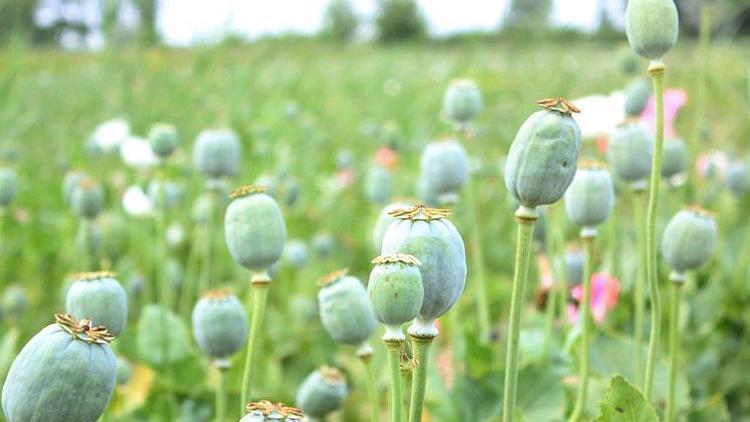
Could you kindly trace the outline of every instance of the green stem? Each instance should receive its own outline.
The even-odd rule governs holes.
[[[553,207],[548,208],[548,225],[549,229],[546,238],[546,253],[553,281],[549,291],[545,306],[545,325],[544,348],[547,358],[551,357],[551,348],[554,336],[553,331],[554,327],[556,307],[558,306],[558,297],[565,294],[565,275],[566,271],[562,268],[564,263],[564,239],[562,247],[558,241],[558,219]],[[565,305],[561,309],[561,318],[565,318]]]
[[[675,406],[676,377],[678,362],[678,352],[680,340],[679,325],[679,317],[681,301],[681,288],[683,281],[672,281],[672,294],[670,310],[670,325],[669,329],[670,351],[669,393],[666,407],[665,418],[665,422],[670,422],[674,420]]]
[[[158,201],[155,219],[155,243],[156,253],[154,259],[154,277],[153,275],[154,284],[159,290],[159,296],[160,304],[167,310],[171,309],[171,290],[168,282],[165,276],[165,269],[164,269],[166,257],[165,232],[165,209],[164,186],[164,180],[159,183]]]
[[[366,387],[368,395],[370,399],[371,411],[371,422],[379,422],[379,402],[377,392],[375,385],[374,367],[372,362],[373,358],[372,354],[359,356],[365,367],[366,377]]]
[[[402,392],[400,362],[400,352],[402,340],[384,340],[385,347],[387,348],[389,369],[391,388],[391,422],[403,422]]]
[[[204,247],[204,254],[200,277],[199,284],[199,295],[208,290],[210,284],[212,269],[212,254],[213,232],[213,228],[215,209],[215,199],[213,191],[209,191],[208,214],[205,225],[206,235]]]
[[[226,406],[227,398],[225,374],[226,369],[217,367],[218,377],[217,383],[216,400],[216,422],[225,422],[226,418]]]
[[[92,270],[90,267],[90,259],[89,255],[90,249],[89,241],[90,231],[89,227],[90,223],[89,219],[81,218],[79,221],[78,231],[77,235],[80,244],[79,257],[79,263],[80,271],[88,271]]]
[[[569,421],[574,422],[580,420],[583,413],[583,409],[586,402],[588,386],[589,375],[591,316],[590,300],[591,290],[591,279],[593,252],[592,254],[594,236],[582,236],[585,256],[583,278],[583,297],[579,307],[579,320],[582,325],[582,332],[580,348],[580,381],[577,399],[574,409]]]
[[[535,209],[522,206],[515,213],[518,225],[517,230],[515,265],[511,302],[505,372],[503,400],[503,411],[502,418],[503,422],[511,422],[514,418],[518,365],[518,354],[520,334],[520,318],[525,286],[529,270],[534,225],[538,216]]]
[[[412,382],[412,386],[409,413],[409,422],[420,422],[423,410],[425,394],[426,390],[427,372],[429,361],[429,349],[435,337],[418,337],[412,336],[412,343],[414,346],[414,355],[417,360],[417,365],[415,369],[415,374]]]
[[[664,134],[663,82],[665,67],[663,63],[653,61],[648,68],[653,82],[653,88],[656,104],[656,129],[649,189],[649,198],[647,214],[646,239],[646,253],[647,257],[646,266],[651,302],[651,327],[645,377],[644,378],[644,396],[650,402],[653,388],[653,378],[660,334],[661,307],[658,280],[657,253],[655,236],[662,160],[662,150]]]
[[[471,232],[470,243],[471,241],[471,254],[473,275],[472,280],[476,286],[477,314],[479,325],[479,336],[480,342],[484,343],[489,340],[490,327],[489,309],[486,284],[484,258],[482,253],[480,220],[479,211],[474,190],[475,189],[473,180],[469,180],[466,188],[467,196],[467,204],[470,209],[468,214],[470,219],[469,223]]]
[[[645,246],[645,216],[643,196],[643,190],[636,190],[633,196],[634,204],[634,212],[636,236],[636,246],[638,263],[636,270],[634,288],[634,317],[635,361],[635,381],[637,386],[642,386],[643,368],[643,345],[644,303],[644,270],[646,265]]]
[[[253,275],[253,280],[251,281],[252,299],[252,310],[251,325],[248,343],[246,351],[246,356],[242,382],[241,395],[241,412],[244,412],[245,406],[249,402],[253,379],[251,377],[257,349],[260,341],[260,329],[263,319],[270,282],[270,278],[265,274],[260,275]]]
[[[198,260],[197,257],[197,246],[200,242],[202,233],[201,229],[198,225],[193,231],[187,258],[185,269],[185,278],[183,286],[181,290],[180,297],[179,313],[184,319],[188,319],[194,302],[193,298],[196,292],[196,284],[197,278],[195,274]]]
[[[740,294],[744,294],[744,287],[748,266],[748,262],[750,262],[750,225],[748,225],[742,241],[738,256],[733,285],[735,291]]]

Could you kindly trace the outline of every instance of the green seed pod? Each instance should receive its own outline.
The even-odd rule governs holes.
[[[336,241],[330,233],[321,232],[314,235],[312,242],[312,246],[315,253],[318,257],[324,258],[330,255],[333,251],[336,245]]]
[[[201,351],[212,359],[218,368],[229,368],[229,358],[244,346],[248,335],[249,327],[245,310],[237,298],[226,290],[214,290],[206,293],[196,304],[192,313],[192,321],[193,335]]]
[[[325,366],[323,366],[309,375],[303,382],[297,392],[296,399],[296,404],[302,411],[306,415],[313,418],[323,418],[330,413],[340,408],[348,393],[346,380],[343,374],[337,369]]]
[[[380,204],[385,203],[391,196],[393,189],[393,178],[390,171],[385,167],[378,165],[374,165],[369,168],[366,175],[364,188],[366,197],[371,203]]]
[[[173,208],[180,203],[184,195],[184,187],[174,182],[154,179],[150,181],[147,187],[147,194],[151,203],[157,208]]]
[[[424,149],[421,156],[421,173],[420,178],[424,184],[423,188],[427,191],[437,194],[441,201],[457,202],[457,194],[469,179],[469,157],[463,146],[455,140],[429,142]]]
[[[318,283],[321,288],[318,294],[318,303],[319,313],[322,324],[331,337],[337,342],[357,346],[363,346],[375,329],[377,324],[368,297],[366,289],[358,278],[346,275],[348,270],[344,269],[329,274],[321,278]]]
[[[266,400],[261,401],[248,404],[246,408],[247,414],[239,422],[282,422],[303,421],[304,415],[300,410],[293,407],[287,406],[283,403],[272,403]]]
[[[673,0],[628,0],[625,19],[627,39],[632,49],[642,57],[653,60],[659,59],[667,53],[676,44],[679,30],[677,10]]]
[[[163,123],[155,123],[150,129],[147,137],[153,152],[162,159],[169,157],[175,150],[179,140],[176,128],[174,125]]]
[[[454,226],[447,218],[450,212],[446,210],[427,208],[420,204],[408,209],[395,210],[390,215],[398,220],[389,226],[384,237],[381,255],[393,255],[397,253],[412,255],[421,263],[419,267],[422,278],[424,293],[420,314],[408,331],[418,337],[435,337],[438,333],[433,321],[446,313],[460,297],[464,289],[467,271],[464,244],[460,235]]]
[[[417,317],[421,309],[424,294],[424,290],[418,260],[410,255],[397,254],[389,256],[381,256],[371,261],[375,265],[370,275],[367,289],[376,318],[387,327],[383,339],[403,340],[404,336],[401,330],[401,326]]]
[[[2,309],[2,319],[15,321],[20,319],[23,315],[28,306],[28,298],[26,292],[21,286],[16,285],[12,285],[7,287],[3,293],[2,300],[0,302],[0,306]]]
[[[132,376],[132,370],[131,366],[129,362],[123,358],[118,356],[116,359],[117,370],[116,377],[116,384],[120,386],[127,384],[130,380]]]
[[[170,364],[175,364],[189,357],[191,350],[187,328],[184,323],[177,315],[161,306],[149,304],[142,309],[138,325],[136,343],[138,355],[142,361],[154,367],[160,367]]]
[[[462,124],[471,120],[481,112],[483,105],[483,101],[481,93],[475,82],[468,79],[456,79],[451,82],[445,93],[443,100],[443,113],[447,118],[456,123]]]
[[[240,144],[236,134],[228,129],[220,129],[218,130],[205,130],[200,133],[196,139],[193,151],[193,162],[196,168],[209,178],[219,178],[233,175],[236,171],[238,166],[240,155]]]
[[[742,198],[750,188],[750,173],[747,165],[743,162],[732,162],[727,167],[725,175],[726,184],[732,194],[736,198]]]
[[[688,156],[687,148],[684,141],[680,138],[674,138],[664,143],[662,155],[662,169],[661,173],[664,178],[670,178],[686,171]]]
[[[632,75],[638,73],[641,67],[641,59],[638,55],[634,54],[632,50],[628,48],[624,48],[620,54],[619,61],[619,67],[621,72],[626,75]]]
[[[662,253],[666,262],[677,274],[681,274],[689,270],[693,270],[698,268],[708,261],[715,249],[717,234],[717,227],[713,214],[700,208],[694,207],[689,207],[678,212],[668,223],[662,236]]]
[[[624,104],[625,114],[628,116],[640,116],[643,111],[646,107],[651,94],[651,87],[649,81],[643,78],[637,78],[632,80],[625,88],[624,93]]]
[[[576,166],[581,140],[581,131],[570,113],[579,111],[573,105],[561,98],[539,101],[545,109],[530,115],[519,129],[511,146],[505,166],[505,186],[520,204],[530,208],[553,203],[560,199],[571,182],[576,171]]]
[[[247,186],[234,191],[230,196],[232,200],[225,214],[225,238],[230,254],[236,262],[251,271],[258,273],[263,273],[281,257],[286,241],[286,228],[280,208],[272,198],[264,193],[264,189],[257,186]]]
[[[90,256],[97,257],[101,248],[103,235],[100,227],[92,222],[84,226],[82,230],[78,230],[75,239],[75,245],[77,250],[81,251],[85,250]]]
[[[85,173],[79,170],[71,170],[65,173],[63,180],[63,184],[62,188],[63,198],[66,204],[71,205],[73,192],[80,182],[88,177]]]
[[[566,250],[565,258],[568,282],[572,285],[578,285],[582,283],[583,279],[583,273],[585,260],[585,256],[583,252],[580,248],[575,248]]]
[[[15,197],[18,183],[16,174],[14,170],[10,168],[0,168],[0,208],[8,206]]]
[[[301,240],[295,239],[289,241],[284,252],[287,263],[293,268],[298,270],[303,268],[307,265],[308,259],[308,252],[306,244]]]
[[[633,183],[637,183],[645,181],[648,177],[651,171],[653,138],[641,124],[634,123],[632,124],[627,124],[616,129],[611,136],[611,140],[608,151],[608,159],[609,165],[616,177],[626,182]]]
[[[584,161],[579,168],[569,188],[565,194],[565,207],[567,216],[572,222],[588,231],[601,224],[608,218],[614,208],[615,198],[613,181],[608,170],[601,164],[594,162]]]
[[[94,422],[102,415],[114,391],[117,369],[116,358],[107,344],[114,338],[105,328],[93,326],[88,320],[78,321],[67,315],[56,314],[56,323],[47,326],[29,340],[12,363],[2,390],[2,410],[8,422]]]
[[[66,312],[78,318],[91,320],[96,325],[104,325],[114,336],[119,336],[124,329],[127,321],[127,296],[124,290],[116,279],[114,273],[104,272],[74,274],[71,278],[73,282],[66,293]]]
[[[398,209],[408,208],[409,204],[402,201],[398,201],[386,205],[381,211],[376,221],[372,234],[372,240],[375,253],[380,254],[382,246],[383,237],[390,224],[396,221],[395,217],[390,217],[389,213]]]
[[[73,210],[79,217],[87,219],[92,219],[96,218],[103,208],[104,204],[104,193],[102,187],[92,179],[88,178],[84,178],[73,188],[71,196],[71,206]]]
[[[458,200],[458,196],[454,194],[443,195],[443,201],[441,201],[441,197],[439,193],[433,190],[431,186],[426,181],[424,177],[420,176],[417,182],[416,195],[420,199],[422,203],[432,207],[437,207],[443,202],[449,202],[454,203]]]

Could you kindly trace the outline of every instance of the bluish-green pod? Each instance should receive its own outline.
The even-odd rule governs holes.
[[[368,170],[365,179],[365,187],[364,185],[365,194],[369,202],[377,204],[381,204],[387,202],[391,196],[393,191],[393,177],[389,169],[379,165],[373,165]]]
[[[184,196],[184,186],[174,182],[154,179],[149,182],[147,189],[147,194],[152,204],[158,208],[172,208],[180,203]]]
[[[92,221],[83,222],[82,230],[77,230],[75,238],[75,246],[78,251],[86,251],[90,256],[97,257],[101,249],[103,236],[102,231],[98,224]]]
[[[288,242],[284,252],[286,263],[293,268],[298,270],[303,268],[307,265],[309,256],[307,247],[304,241],[297,239],[293,239]]]
[[[465,287],[467,271],[463,239],[454,226],[447,218],[449,213],[445,210],[427,208],[422,205],[417,205],[410,209],[397,210],[390,214],[398,220],[390,225],[384,237],[381,255],[405,254],[414,256],[421,264],[419,268],[422,278],[424,293],[420,314],[410,328],[410,333],[419,337],[435,337],[438,331],[434,325],[434,320],[446,313],[455,303],[461,295]]]
[[[304,420],[304,414],[299,409],[291,407],[279,402],[273,403],[266,400],[248,404],[246,409],[247,413],[239,422],[295,422]]]
[[[14,198],[16,194],[18,182],[16,174],[14,170],[6,167],[7,168],[0,168],[0,208],[8,206]]]
[[[664,142],[662,156],[662,168],[661,173],[664,178],[671,178],[686,171],[688,158],[687,148],[685,142],[680,138],[675,138]]]
[[[182,288],[184,279],[184,272],[181,261],[173,257],[168,259],[164,265],[164,274],[165,280],[168,284],[172,291],[177,292]]]
[[[193,335],[199,347],[203,353],[215,361],[218,368],[229,368],[229,358],[243,347],[248,336],[249,327],[246,313],[243,306],[236,297],[225,290],[214,290],[206,293],[196,304],[192,313],[192,323]]]
[[[744,162],[732,162],[727,167],[725,174],[725,178],[726,184],[729,190],[735,198],[742,198],[750,188],[750,170]]]
[[[637,55],[633,53],[632,49],[628,48],[624,48],[620,54],[619,61],[619,68],[622,73],[626,75],[632,75],[638,73],[641,67],[641,58]]]
[[[28,306],[28,297],[25,290],[20,285],[12,285],[7,287],[3,293],[2,300],[0,304],[3,310],[2,315],[3,319],[8,320],[18,320],[22,317]]]
[[[479,114],[483,107],[483,101],[481,93],[478,87],[474,81],[469,79],[456,79],[451,82],[445,93],[443,100],[443,112],[446,117],[452,121],[458,123],[465,123],[471,120]]]
[[[66,204],[71,205],[73,192],[76,187],[80,182],[88,177],[85,173],[80,170],[74,169],[66,172],[63,178],[63,183],[62,188],[63,198]]]
[[[334,411],[340,408],[348,393],[346,380],[343,374],[338,370],[334,368],[324,366],[310,374],[303,382],[299,388],[296,395],[296,405],[306,416],[314,418],[322,418]]]
[[[382,242],[386,231],[391,224],[397,220],[388,214],[394,211],[400,209],[408,208],[411,205],[402,201],[398,201],[386,205],[381,211],[375,223],[372,235],[372,241],[375,253],[380,254],[382,247]]]
[[[116,375],[116,384],[120,386],[127,384],[130,380],[132,376],[132,368],[129,362],[125,359],[119,356],[116,359],[117,370]]]
[[[322,277],[318,283],[321,287],[318,296],[318,302],[319,314],[322,324],[331,337],[337,342],[361,347],[367,340],[376,328],[377,323],[365,288],[358,278],[346,275],[347,270],[340,270]]]
[[[386,333],[383,339],[404,340],[401,326],[417,317],[421,309],[424,293],[424,289],[418,260],[412,256],[400,254],[388,256],[381,256],[373,260],[374,267],[371,272],[367,289],[376,319],[386,326]]]
[[[153,367],[160,367],[169,364],[176,364],[190,356],[191,350],[188,332],[184,322],[174,313],[159,305],[148,304],[142,309],[139,319],[136,342],[136,346],[139,358],[144,362]]]
[[[531,208],[554,203],[560,199],[572,181],[575,172],[581,140],[581,133],[578,125],[569,112],[559,111],[555,109],[546,109],[534,113],[525,121],[519,129],[511,146],[505,165],[505,186],[521,205]]]
[[[659,59],[672,49],[677,41],[679,26],[677,9],[673,0],[629,0],[627,4],[625,19],[626,32],[628,41],[632,49],[642,57],[653,60]]]
[[[664,231],[662,239],[662,254],[666,262],[676,273],[681,274],[687,271],[697,269],[708,261],[714,251],[717,237],[717,227],[713,215],[705,210],[693,207],[680,210],[669,222]]]
[[[107,272],[94,272],[77,274],[72,276],[73,281],[66,293],[66,312],[80,319],[87,319],[92,321],[94,325],[104,325],[114,336],[119,336],[126,326],[128,309],[127,296],[124,290],[115,278],[115,274]]]
[[[463,146],[457,140],[442,140],[428,143],[421,154],[421,171],[420,178],[426,191],[433,192],[439,196],[450,195],[456,196],[468,180],[470,167],[468,154]]]
[[[217,130],[205,130],[200,133],[196,139],[193,150],[193,162],[195,167],[206,176],[212,178],[219,178],[235,174],[239,163],[240,153],[240,144],[237,135],[232,131],[228,129],[219,129]]]
[[[431,186],[426,181],[423,175],[420,175],[416,187],[416,196],[426,205],[432,207],[436,207],[440,206],[442,202],[449,202],[453,203],[458,200],[458,195],[454,193],[441,196],[438,192],[433,190]]]
[[[113,338],[104,328],[91,326],[87,321],[79,322],[68,316],[58,314],[56,323],[47,326],[29,340],[12,363],[2,390],[2,408],[7,422],[93,422],[99,419],[109,402],[115,387],[117,368],[116,359],[108,344]]]
[[[584,228],[594,228],[606,221],[614,208],[615,198],[613,181],[608,170],[598,163],[584,162],[577,171],[573,181],[565,194],[565,207],[568,218],[575,224]]]
[[[129,227],[124,218],[118,213],[105,213],[99,220],[99,226],[101,233],[101,249],[102,255],[109,259],[111,262],[115,262],[125,254],[128,249],[130,232]]]
[[[585,259],[585,256],[583,252],[580,248],[575,248],[566,250],[565,259],[568,282],[572,285],[577,285],[582,284]]]
[[[253,272],[260,273],[264,272],[281,257],[286,241],[286,227],[281,211],[275,200],[263,193],[263,189],[256,186],[248,186],[237,190],[232,195],[232,200],[225,213],[225,238],[230,254],[237,263]]]
[[[79,217],[87,219],[92,219],[96,218],[103,208],[104,204],[104,193],[100,184],[89,178],[83,178],[73,189],[71,195],[71,206],[73,210]]]
[[[336,242],[334,238],[330,233],[324,232],[316,233],[312,240],[312,247],[318,257],[323,258],[328,257],[333,251],[336,245]]]
[[[631,123],[617,128],[612,134],[610,138],[610,143],[608,151],[608,160],[610,168],[616,177],[626,182],[631,183],[641,182],[647,179],[650,175],[652,159],[653,139],[645,127],[637,123]]]
[[[643,78],[637,78],[630,81],[624,90],[624,108],[626,116],[640,116],[647,106],[651,93],[651,86],[649,81]]]
[[[156,155],[162,159],[169,157],[175,150],[178,144],[179,139],[176,127],[173,125],[165,123],[155,123],[150,129],[147,137],[150,144],[151,148]]]

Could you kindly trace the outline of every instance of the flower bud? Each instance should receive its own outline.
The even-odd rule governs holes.
[[[681,138],[674,138],[664,143],[662,155],[662,168],[661,173],[663,177],[668,179],[685,171],[687,167],[688,154],[686,146],[684,142]]]
[[[346,275],[348,270],[344,269],[329,274],[320,279],[319,284],[321,288],[318,294],[319,313],[322,324],[331,337],[338,342],[356,346],[360,346],[367,341],[377,325],[366,290],[358,278]]]
[[[323,418],[330,413],[340,408],[348,393],[346,380],[343,374],[337,369],[324,366],[312,373],[305,379],[297,392],[296,399],[296,404],[302,411],[306,415],[312,418]]]
[[[594,228],[606,221],[614,207],[615,198],[613,182],[609,172],[604,166],[598,163],[586,161],[582,163],[565,195],[565,207],[568,218],[575,224],[584,228]]]
[[[625,182],[633,183],[646,181],[651,171],[653,138],[641,124],[634,123],[632,124],[627,124],[616,129],[611,136],[608,154],[608,161],[614,175]]]
[[[742,198],[747,192],[750,187],[750,173],[748,170],[748,166],[743,162],[732,162],[727,167],[725,174],[725,178],[726,184],[732,194],[736,198]]]
[[[237,298],[226,290],[213,290],[206,293],[196,304],[192,313],[192,323],[193,335],[199,347],[204,354],[215,360],[215,364],[220,368],[228,368],[230,357],[244,346],[248,335],[249,328],[245,310]]]
[[[84,178],[73,189],[71,197],[71,206],[73,210],[79,217],[87,219],[92,219],[96,218],[103,208],[104,202],[104,194],[101,185],[89,178]]]
[[[375,265],[370,275],[367,289],[376,318],[387,327],[384,339],[404,340],[401,328],[403,324],[412,320],[418,316],[421,308],[424,295],[424,290],[418,260],[410,255],[397,254],[388,256],[380,256],[372,261]]]
[[[0,168],[0,208],[8,206],[15,197],[17,189],[17,177],[15,171],[10,168]]]
[[[678,212],[669,222],[664,231],[662,239],[662,253],[666,262],[678,274],[698,268],[708,261],[715,248],[717,233],[717,227],[713,215],[707,211],[696,207],[689,207]]]
[[[173,153],[177,146],[178,142],[178,136],[176,128],[174,125],[163,123],[156,123],[149,129],[148,138],[152,149],[155,154],[162,159],[169,157]]]
[[[628,116],[640,116],[647,106],[651,93],[651,87],[649,81],[643,78],[635,78],[625,87],[624,94],[624,104],[625,114]]]
[[[469,179],[469,158],[463,146],[455,140],[431,141],[423,150],[421,158],[421,179],[424,184],[423,188],[427,191],[435,193],[438,197],[456,195]]]
[[[372,241],[375,253],[380,254],[382,246],[383,237],[390,224],[397,220],[389,214],[389,213],[398,209],[408,208],[410,206],[406,202],[398,201],[399,202],[394,202],[387,205],[382,209],[376,221],[372,234]]]
[[[627,4],[625,19],[627,39],[632,49],[638,54],[645,58],[653,60],[659,59],[667,53],[676,44],[679,30],[678,13],[673,0],[629,0]]]
[[[114,273],[102,272],[75,274],[70,278],[74,280],[67,291],[65,304],[66,312],[80,319],[88,319],[95,325],[103,325],[111,333],[116,336],[120,335],[124,329],[127,321],[127,296],[124,290],[116,279]]]
[[[193,151],[193,162],[196,168],[209,178],[219,178],[233,175],[237,170],[240,154],[240,144],[236,134],[228,129],[220,129],[216,130],[205,130],[200,133],[196,139]]]
[[[372,203],[381,204],[387,201],[392,194],[393,188],[393,178],[388,168],[378,165],[374,165],[369,168],[366,175],[364,188],[367,199]]]
[[[482,111],[483,101],[481,93],[479,89],[473,80],[465,79],[456,79],[451,82],[445,93],[443,100],[443,112],[446,117],[452,121],[458,123],[465,123],[471,120]]]

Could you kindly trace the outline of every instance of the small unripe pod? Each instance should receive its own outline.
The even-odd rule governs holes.
[[[88,177],[85,173],[79,170],[71,170],[66,172],[63,180],[62,191],[64,200],[66,204],[71,205],[73,192],[80,182]]]
[[[272,198],[264,193],[264,189],[256,186],[248,186],[239,189],[231,194],[232,200],[227,209],[225,216],[225,238],[230,254],[237,263],[250,270],[257,273],[263,273],[281,257],[286,241],[286,228],[280,208]]]
[[[633,53],[632,49],[625,48],[621,53],[619,59],[619,67],[622,73],[626,75],[632,75],[638,72],[641,65],[639,56]]]
[[[336,241],[330,233],[322,232],[315,234],[312,240],[312,246],[317,256],[323,258],[329,256],[333,251],[336,245]]]
[[[387,327],[384,339],[403,340],[404,338],[401,328],[403,324],[412,320],[418,316],[421,308],[424,295],[424,290],[418,260],[410,255],[397,254],[389,256],[380,256],[372,261],[375,265],[370,275],[368,286],[368,292],[376,318]]]
[[[191,350],[188,332],[184,322],[177,315],[161,306],[149,304],[142,309],[138,325],[136,340],[138,355],[142,361],[153,367],[160,367],[179,362],[189,357]]]
[[[747,192],[750,187],[750,172],[747,165],[743,162],[733,162],[728,165],[725,174],[725,178],[726,184],[732,194],[736,198],[742,198]]]
[[[289,241],[284,252],[287,263],[293,268],[298,270],[303,268],[307,265],[308,259],[308,252],[306,244],[301,240],[295,239]]]
[[[645,58],[653,60],[659,59],[663,56],[676,44],[679,30],[678,13],[673,0],[629,0],[627,4],[625,19],[627,39],[632,49],[638,54]]]
[[[98,257],[102,242],[102,232],[100,228],[96,223],[85,224],[82,230],[78,230],[75,237],[75,245],[78,251],[84,251],[94,257]]]
[[[670,178],[685,171],[687,167],[688,154],[685,142],[680,138],[674,138],[664,143],[662,155],[662,168],[661,173],[664,178]]]
[[[131,378],[132,374],[132,370],[131,366],[129,362],[123,358],[118,356],[116,359],[117,369],[116,380],[116,384],[121,386],[127,384]]]
[[[475,82],[468,79],[456,79],[451,82],[445,93],[443,100],[443,112],[446,117],[452,121],[458,123],[465,123],[471,120],[482,111],[483,101],[481,93]]]
[[[25,311],[28,305],[28,298],[26,292],[21,286],[16,285],[12,285],[7,287],[3,293],[2,300],[0,303],[0,308],[2,308],[2,319],[9,320],[17,320],[21,318]]]
[[[581,131],[570,113],[578,110],[563,98],[539,102],[546,108],[531,115],[520,127],[511,146],[505,165],[505,186],[519,203],[530,208],[553,203],[560,199],[571,182],[576,171],[576,166],[581,140]]]
[[[17,177],[15,171],[10,168],[0,168],[0,208],[8,206],[15,197],[17,189]]]
[[[66,312],[78,318],[91,320],[96,325],[103,325],[111,333],[116,336],[120,335],[124,329],[127,321],[127,296],[124,290],[115,278],[115,274],[107,272],[94,272],[77,274],[72,276],[73,281],[66,294]]]
[[[584,162],[579,168],[569,188],[565,194],[565,207],[567,216],[573,223],[586,229],[594,228],[606,221],[614,207],[615,198],[613,182],[609,172],[603,165],[593,162]]]
[[[321,287],[318,296],[319,313],[322,324],[331,337],[337,342],[357,346],[363,345],[374,331],[377,325],[366,290],[360,280],[355,277],[345,275],[348,271],[344,269],[332,273],[322,277],[318,283]]]
[[[582,283],[583,279],[583,274],[585,259],[585,255],[581,249],[575,248],[577,249],[570,249],[566,251],[565,258],[568,282],[572,285],[578,285]]]
[[[427,191],[433,192],[439,196],[448,195],[456,195],[469,179],[469,158],[465,149],[458,141],[452,140],[429,142],[424,149],[421,156],[421,173],[420,177]]]
[[[378,165],[374,165],[369,168],[366,175],[364,188],[367,199],[372,203],[381,204],[387,201],[392,194],[393,188],[393,178],[390,171],[385,167]]]
[[[84,178],[72,189],[71,202],[71,206],[74,212],[80,217],[87,219],[95,219],[101,211],[104,205],[104,194],[101,185],[89,178]]]
[[[101,232],[101,251],[103,256],[107,257],[110,261],[115,262],[127,252],[129,244],[129,237],[130,233],[128,225],[119,213],[107,213],[100,218],[99,225]]]
[[[222,368],[229,368],[229,357],[242,348],[246,341],[249,329],[246,312],[237,298],[226,290],[214,290],[206,293],[196,304],[192,313],[192,323],[193,335],[201,351],[214,360],[217,367]]]
[[[67,422],[71,421],[94,422],[102,415],[114,391],[117,371],[116,359],[108,344],[114,337],[102,327],[93,326],[89,320],[78,321],[67,315],[57,314],[55,323],[44,328],[29,341],[13,361],[2,389],[2,410],[8,422]]]
[[[184,195],[184,186],[183,186],[174,182],[154,179],[149,182],[147,189],[147,194],[151,203],[156,209],[163,208],[172,208],[180,202]]]
[[[396,221],[395,217],[390,216],[389,213],[398,209],[408,208],[409,204],[405,202],[399,201],[387,205],[382,209],[376,221],[372,234],[372,240],[375,253],[380,254],[382,246],[383,237],[390,224]]]
[[[219,178],[233,175],[236,171],[238,166],[240,153],[240,144],[236,134],[228,129],[221,129],[217,130],[205,130],[200,133],[196,139],[193,151],[193,164],[205,175],[212,178]]]
[[[643,112],[647,105],[651,94],[651,87],[648,80],[641,78],[635,78],[625,87],[624,94],[624,104],[625,114],[628,116],[638,116]]]
[[[669,222],[664,231],[662,239],[662,253],[666,262],[676,273],[681,274],[689,270],[693,270],[698,268],[708,261],[715,248],[717,233],[717,227],[713,215],[707,211],[696,207],[689,207],[678,212]]]
[[[167,123],[155,123],[149,131],[148,138],[153,152],[159,157],[163,159],[168,157],[173,153],[177,146],[178,142],[178,134],[175,126]]]
[[[337,369],[324,366],[309,375],[302,383],[296,395],[296,404],[302,411],[306,415],[313,418],[323,418],[328,414],[340,408],[348,393],[346,380],[343,374]]]
[[[616,129],[612,134],[608,152],[608,159],[609,165],[616,177],[626,182],[632,183],[644,181],[649,175],[651,170],[653,138],[642,125],[634,123],[625,125]]]
[[[275,403],[265,400],[248,404],[246,408],[247,414],[239,422],[283,422],[302,421],[305,415],[298,409],[291,407],[279,402]]]

